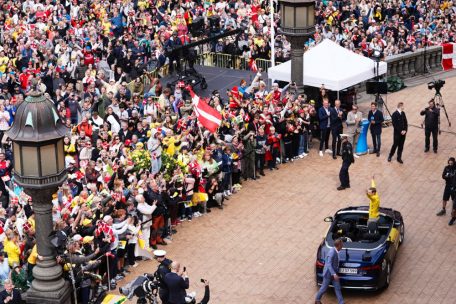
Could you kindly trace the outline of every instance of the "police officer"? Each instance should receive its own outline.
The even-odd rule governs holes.
[[[443,169],[442,177],[445,181],[445,186],[443,196],[442,205],[442,209],[435,215],[442,216],[446,214],[446,205],[450,198],[454,200],[455,198],[454,192],[456,169],[456,162],[454,157],[450,157],[447,166]],[[455,211],[454,207],[452,213],[452,218],[449,224],[451,225],[454,223]]]
[[[340,136],[342,140],[342,166],[340,170],[339,176],[341,185],[336,189],[339,190],[343,190],[350,187],[349,171],[348,171],[351,164],[354,163],[353,149],[352,145],[348,140],[348,135],[346,134],[341,134]]]
[[[162,304],[168,304],[169,291],[167,286],[164,281],[165,275],[171,272],[171,268],[170,268],[172,261],[166,258],[166,251],[162,250],[154,250],[154,255],[157,261],[160,263],[158,267],[156,272],[156,276],[159,282],[159,296],[161,300]]]

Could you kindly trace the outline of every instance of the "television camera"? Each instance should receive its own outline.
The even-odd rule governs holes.
[[[430,90],[434,89],[435,90],[435,94],[433,98],[434,101],[437,108],[443,108],[449,126],[451,127],[451,122],[448,115],[444,102],[443,98],[440,92],[440,91],[443,87],[445,84],[445,80],[438,79],[428,83],[428,89]]]
[[[159,283],[157,278],[154,274],[144,273],[144,275],[138,277],[124,286],[119,288],[119,292],[123,295],[130,299],[132,299],[135,295],[138,299],[137,304],[158,304],[158,289]]]
[[[445,80],[438,79],[438,80],[433,81],[428,83],[428,89],[430,90],[435,89],[436,93],[436,96],[438,93],[438,95],[442,94],[440,92],[441,88],[445,85]]]

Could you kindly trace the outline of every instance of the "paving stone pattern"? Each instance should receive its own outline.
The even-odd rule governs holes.
[[[333,160],[328,153],[322,158],[318,156],[317,143],[305,159],[282,165],[278,171],[270,172],[258,181],[243,182],[243,189],[232,197],[224,210],[214,210],[211,214],[180,225],[171,245],[166,246],[169,257],[187,266],[191,281],[190,291],[197,291],[199,300],[203,294],[203,286],[199,278],[208,278],[211,284],[211,303],[224,304],[313,303],[317,288],[315,284],[314,273],[316,250],[328,227],[323,218],[333,214],[338,209],[352,205],[368,204],[364,191],[369,187],[371,175],[375,174],[382,205],[398,209],[404,216],[406,232],[404,244],[401,248],[392,273],[392,283],[387,291],[372,293],[343,291],[348,304],[374,303],[456,303],[456,227],[448,227],[449,215],[442,217],[434,216],[440,207],[444,182],[440,176],[449,156],[455,156],[455,134],[445,133],[441,134],[438,154],[424,152],[424,130],[410,125],[405,145],[402,166],[394,160],[387,163],[387,157],[392,141],[392,127],[383,130],[381,156],[369,155],[363,156],[350,168],[351,188],[340,192],[336,190],[341,159]],[[387,103],[392,112],[399,101],[405,102],[405,110],[410,124],[420,126],[422,119],[419,114],[433,94],[425,84],[388,95]],[[448,79],[442,93],[452,122],[456,125],[456,78]],[[123,283],[137,275],[157,268],[154,260],[141,263]],[[323,303],[337,303],[332,291],[323,298]],[[442,115],[442,130],[447,131],[456,131],[455,127],[450,128]],[[366,116],[369,103],[364,103],[359,106]]]

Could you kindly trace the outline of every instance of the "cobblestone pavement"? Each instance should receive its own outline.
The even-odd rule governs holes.
[[[447,226],[449,216],[441,218],[434,216],[439,209],[443,189],[442,170],[449,156],[456,155],[454,133],[441,133],[438,154],[424,152],[424,133],[422,129],[410,126],[406,141],[402,165],[394,161],[387,163],[387,155],[392,142],[392,127],[383,130],[382,156],[366,155],[357,160],[350,170],[352,188],[341,192],[336,191],[341,160],[333,160],[328,154],[320,159],[314,147],[305,159],[280,166],[280,170],[269,173],[258,181],[244,182],[242,191],[231,198],[224,211],[214,210],[211,214],[180,225],[171,245],[167,246],[169,257],[186,265],[191,279],[190,291],[196,290],[200,299],[203,294],[202,277],[211,280],[212,303],[222,304],[285,303],[312,303],[317,289],[315,285],[314,270],[316,250],[327,228],[323,218],[346,206],[366,204],[365,190],[370,184],[371,175],[375,174],[382,205],[398,209],[404,216],[406,231],[405,243],[401,248],[392,273],[392,283],[388,290],[376,293],[344,292],[347,303],[353,304],[370,303],[456,303],[456,227]],[[418,113],[434,94],[424,85],[388,95],[387,103],[392,112],[399,101],[405,101],[405,110],[410,124],[419,126],[422,120]],[[448,79],[442,91],[450,118],[456,124],[455,114],[456,78]],[[127,279],[156,268],[155,260],[141,263]],[[323,299],[325,303],[337,303],[333,293],[329,293]],[[442,130],[455,131],[454,127],[449,129],[446,119],[442,116]],[[368,103],[361,105],[361,110],[367,115]]]

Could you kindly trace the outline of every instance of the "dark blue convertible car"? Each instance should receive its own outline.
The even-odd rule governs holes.
[[[368,206],[350,207],[337,211],[334,217],[328,217],[323,220],[332,224],[318,249],[316,263],[316,281],[319,286],[322,282],[322,274],[326,254],[337,238],[341,238],[345,241],[343,248],[339,254],[339,275],[342,288],[376,290],[389,287],[391,271],[399,248],[404,239],[405,226],[400,212],[387,208],[380,208],[380,216],[378,220],[374,221],[368,219]]]

